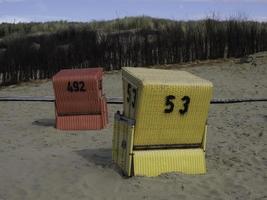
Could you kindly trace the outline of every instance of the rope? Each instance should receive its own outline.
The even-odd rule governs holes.
[[[22,101],[37,102],[53,102],[55,101],[54,97],[50,96],[37,97],[27,96],[2,96],[4,97],[0,97],[0,101]]]
[[[38,97],[28,96],[2,96],[4,97],[0,97],[0,101],[12,101],[39,102],[55,102],[55,98],[52,96],[42,96]],[[266,102],[267,100],[267,98],[243,98],[239,99],[212,99],[210,103],[213,104],[230,104],[235,103],[254,102]],[[110,104],[123,104],[123,98],[121,97],[107,97],[107,103]]]
[[[228,104],[237,103],[252,102],[262,102],[267,101],[267,98],[244,98],[240,99],[212,99],[210,103],[213,104]]]
[[[55,98],[52,96],[42,96],[38,97],[28,96],[2,96],[4,97],[0,97],[0,101],[17,101],[22,102],[20,101],[27,102],[55,102]],[[120,97],[108,97],[107,99],[107,103],[110,104],[123,104],[123,99]]]

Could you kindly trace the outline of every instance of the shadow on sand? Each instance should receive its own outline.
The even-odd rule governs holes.
[[[123,177],[123,178],[127,179],[130,177],[125,176],[123,172],[117,165],[113,163],[112,158],[112,149],[108,148],[101,148],[99,149],[86,149],[75,151],[75,152],[86,160],[90,163],[92,163],[97,166],[100,166],[104,168],[109,168],[115,171]]]
[[[113,168],[112,157],[112,150],[110,149],[85,149],[76,151],[75,152],[86,160],[91,163],[93,163],[96,165],[101,166],[104,168]]]
[[[46,127],[55,127],[55,119],[39,119],[33,122],[31,123],[34,125]]]

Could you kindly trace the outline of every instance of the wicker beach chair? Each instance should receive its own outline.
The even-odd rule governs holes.
[[[184,71],[177,71],[139,68],[122,68],[124,97],[123,113],[116,113],[115,118],[113,136],[113,149],[112,153],[113,161],[121,168],[125,175],[130,176],[136,175],[145,176],[156,176],[162,173],[173,172],[179,172],[191,174],[202,174],[206,172],[205,159],[205,151],[207,127],[206,124],[209,106],[212,95],[212,83]]]
[[[62,70],[53,76],[53,85],[55,96],[55,100],[56,128],[64,130],[80,130],[101,129],[105,127],[107,123],[107,108],[106,99],[103,94],[102,87],[102,80],[103,72],[102,68],[92,68],[88,69],[70,69]]]

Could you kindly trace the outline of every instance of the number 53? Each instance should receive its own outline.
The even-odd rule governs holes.
[[[169,113],[173,112],[174,107],[174,103],[171,101],[174,100],[176,97],[172,95],[170,95],[166,96],[165,106],[166,104],[167,108],[166,107],[164,111],[165,113]],[[187,111],[188,113],[188,109],[190,102],[190,97],[186,96],[185,96],[181,99],[183,102],[183,109],[179,109],[179,113],[182,115],[184,115]]]

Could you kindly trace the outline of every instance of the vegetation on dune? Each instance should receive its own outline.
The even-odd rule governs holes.
[[[223,21],[212,19],[208,19],[196,21],[178,21],[163,19],[157,19],[149,17],[126,17],[126,18],[107,21],[95,21],[88,23],[67,22],[65,21],[41,23],[26,23],[12,24],[4,23],[0,24],[0,85],[8,85],[27,80],[49,78],[58,71],[63,68],[76,68],[101,66],[108,70],[119,69],[123,66],[143,66],[159,64],[167,64],[209,59],[233,57],[238,57],[257,52],[267,50],[267,23],[241,20],[234,19]]]

